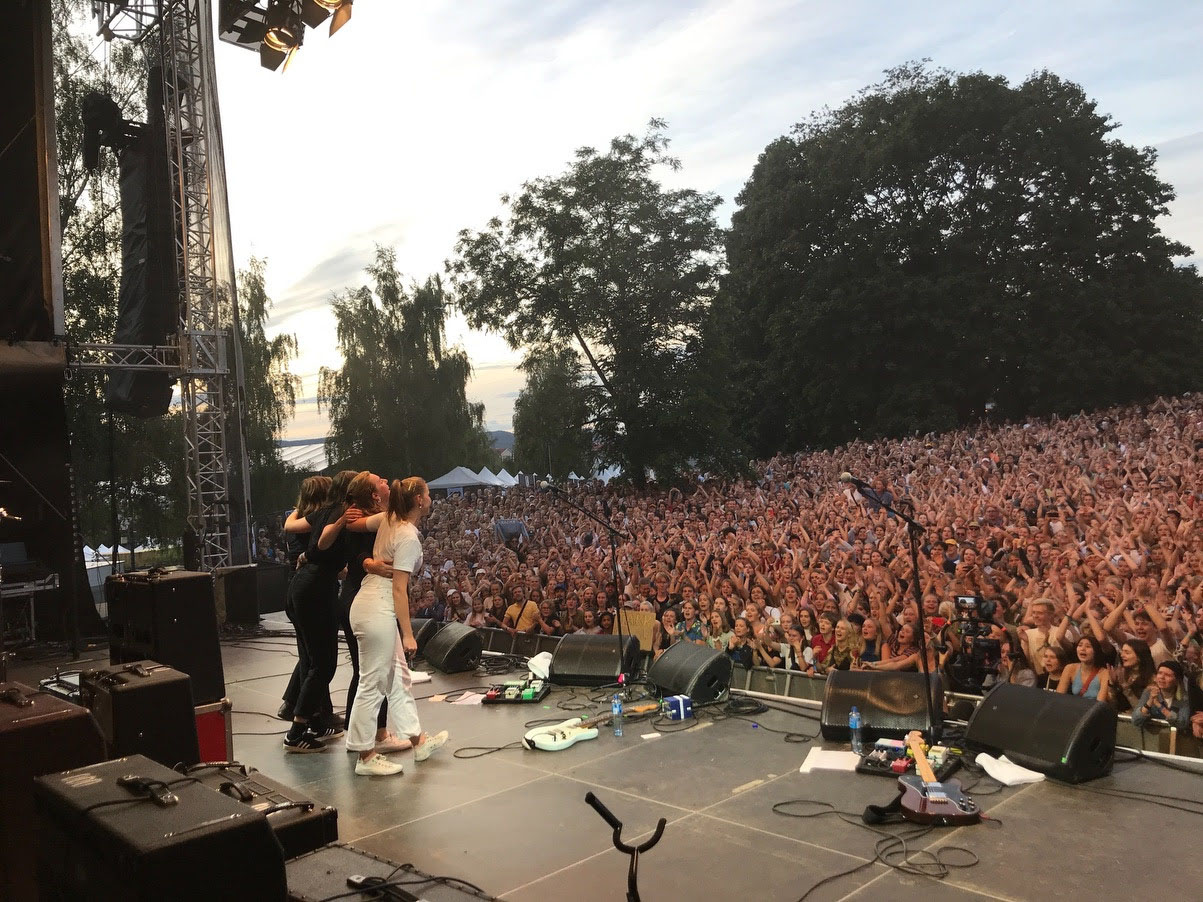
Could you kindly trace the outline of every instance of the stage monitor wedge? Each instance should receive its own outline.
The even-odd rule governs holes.
[[[924,693],[926,676],[921,673],[895,672],[837,671],[828,673],[821,713],[821,733],[824,739],[835,741],[849,741],[848,719],[851,707],[856,705],[861,715],[865,740],[874,741],[879,738],[904,738],[909,731],[918,730],[930,735],[931,725]],[[937,719],[942,722],[943,683],[939,675],[932,674],[934,708]]]
[[[723,696],[729,689],[733,666],[731,658],[722,651],[705,646],[700,646],[685,640],[680,640],[665,651],[652,665],[649,675],[649,681],[660,696],[687,695],[695,705],[708,704]]]
[[[548,677],[553,684],[597,687],[616,684],[621,673],[632,674],[636,671],[639,649],[639,641],[631,636],[603,635],[585,635],[577,633],[563,636],[553,656]]]
[[[994,687],[980,703],[968,723],[965,736],[965,747],[996,754],[1003,752],[1015,763],[1067,783],[1080,783],[1110,774],[1113,766],[1117,721],[1116,712],[1105,702],[1006,683]]]

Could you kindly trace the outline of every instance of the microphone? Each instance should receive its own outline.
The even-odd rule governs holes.
[[[845,471],[840,474],[837,481],[844,483],[849,483],[859,488],[871,488],[871,486],[866,482],[854,476],[849,472]]]
[[[538,491],[543,492],[553,491],[554,492],[562,492],[559,488],[546,480],[541,480],[537,485]]]

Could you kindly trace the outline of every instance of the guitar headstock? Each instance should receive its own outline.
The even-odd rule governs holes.
[[[908,733],[905,739],[908,748],[917,756],[925,754],[925,744],[921,732],[917,730],[913,730]]]

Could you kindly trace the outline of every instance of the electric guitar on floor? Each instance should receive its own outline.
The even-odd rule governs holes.
[[[561,723],[535,727],[525,734],[523,744],[526,748],[547,751],[559,751],[567,748],[579,741],[595,739],[598,735],[597,726],[611,720],[613,715],[610,711],[588,719],[572,718]],[[650,712],[660,708],[658,702],[632,706],[623,713],[627,715],[636,715]]]
[[[928,761],[921,734],[917,731],[911,731],[906,738],[907,745],[913,753],[917,773],[901,775],[899,779],[901,814],[904,819],[925,825],[964,826],[978,823],[981,818],[981,810],[973,800],[962,793],[959,781],[952,779],[938,782]]]

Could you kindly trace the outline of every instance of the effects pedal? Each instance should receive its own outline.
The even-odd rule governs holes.
[[[535,678],[529,678],[525,680],[510,681],[492,686],[486,693],[482,704],[511,704],[538,703],[550,693],[550,685],[546,680]]]

